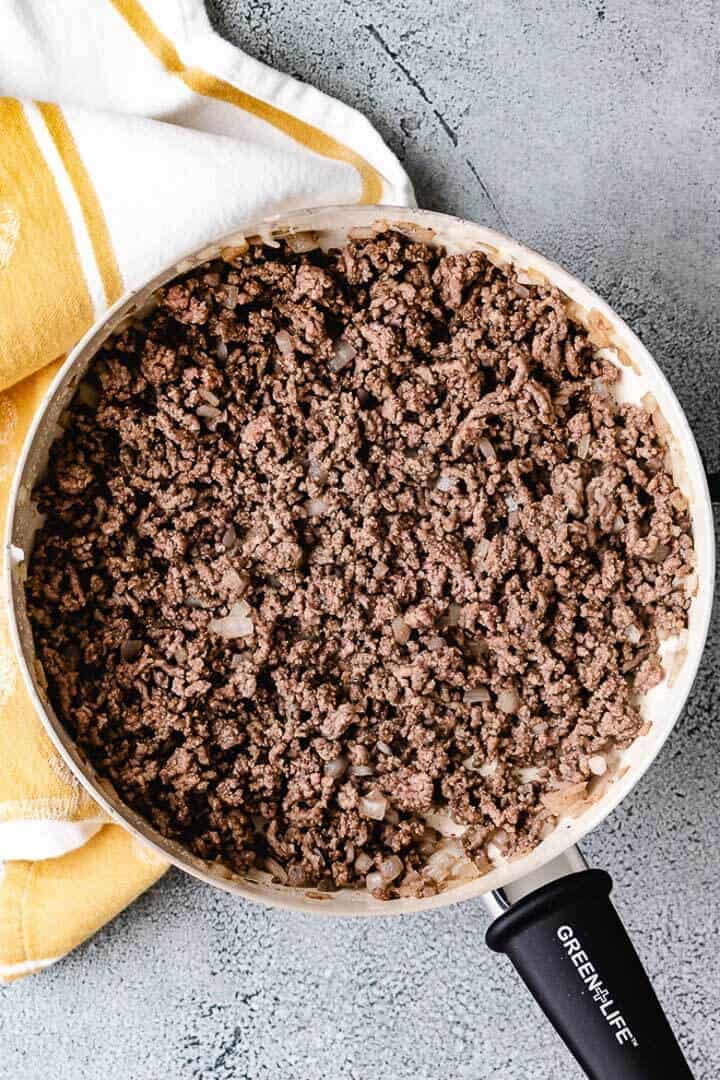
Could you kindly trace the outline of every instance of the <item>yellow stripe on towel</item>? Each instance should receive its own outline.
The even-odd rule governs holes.
[[[167,864],[156,857],[150,849],[141,848],[136,840],[120,826],[106,825],[83,846],[62,857],[34,862],[6,862],[0,883],[0,981],[8,982],[46,966],[88,938],[157,880],[167,870]]]
[[[199,95],[228,103],[268,123],[308,149],[324,157],[344,162],[354,167],[360,175],[362,186],[360,203],[371,204],[382,202],[383,178],[374,167],[360,155],[322,130],[236,87],[230,83],[197,68],[186,67],[172,42],[160,31],[138,0],[109,0],[148,49],[170,73],[177,75],[189,88]]]
[[[54,180],[33,135],[20,102],[9,98],[0,98],[0,312],[13,314],[0,319],[0,390],[17,381],[18,373],[36,370],[47,363],[48,357],[70,349],[93,321],[93,307],[79,259],[71,226]]]
[[[123,291],[123,282],[102,207],[69,127],[59,106],[48,103],[38,103],[38,108],[56,147],[75,191],[87,229],[102,282],[108,306],[120,297]]]

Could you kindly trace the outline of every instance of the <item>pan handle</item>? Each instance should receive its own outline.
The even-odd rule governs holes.
[[[720,503],[720,472],[711,473],[708,471],[707,476],[711,500],[715,504]]]
[[[507,893],[494,894],[496,906],[508,908],[489,927],[486,938],[489,948],[507,955],[537,1001],[591,1080],[692,1080],[692,1075],[638,956],[610,899],[612,880],[604,870],[584,868],[567,874],[568,865],[565,859],[564,875],[530,891],[508,906]],[[582,855],[575,849],[574,866],[583,865]]]

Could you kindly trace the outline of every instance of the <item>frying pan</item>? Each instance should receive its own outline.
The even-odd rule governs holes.
[[[6,567],[12,635],[27,688],[52,741],[74,774],[109,815],[177,866],[211,884],[257,902],[326,915],[384,915],[413,913],[483,896],[495,917],[486,937],[490,947],[507,955],[589,1076],[601,1080],[679,1080],[692,1076],[639,960],[610,901],[611,880],[603,870],[588,869],[576,845],[586,833],[600,823],[644,775],[670,733],[689,694],[701,658],[709,624],[714,586],[714,530],[708,483],[692,432],[670,385],[642,343],[602,299],[558,265],[512,239],[480,225],[433,212],[378,206],[305,209],[249,224],[190,254],[117,302],[76,347],[50,387],[26,439],[15,478],[9,514]],[[532,281],[548,281],[566,294],[575,317],[586,323],[594,342],[622,371],[617,393],[622,400],[643,401],[664,428],[675,480],[689,501],[696,557],[688,631],[661,645],[666,674],[663,682],[642,698],[643,732],[628,749],[613,754],[608,768],[583,801],[567,807],[553,832],[529,853],[507,860],[497,853],[489,871],[478,877],[469,865],[431,898],[378,901],[365,891],[343,890],[332,894],[280,885],[259,869],[241,877],[220,866],[207,863],[162,836],[121,801],[112,786],[96,773],[61,723],[48,698],[45,678],[35,650],[26,608],[24,581],[38,519],[30,495],[47,464],[49,447],[59,432],[58,423],[101,344],[127,320],[141,316],[158,287],[229,246],[241,245],[254,234],[271,243],[283,235],[325,248],[343,243],[351,230],[360,236],[377,225],[389,225],[426,242],[442,245],[452,252],[481,248],[498,264],[511,263]]]

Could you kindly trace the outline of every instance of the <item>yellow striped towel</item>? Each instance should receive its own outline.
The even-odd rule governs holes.
[[[249,58],[212,32],[201,0],[75,0],[55,5],[43,0],[0,0],[0,493],[0,527],[4,527],[8,489],[26,429],[62,357],[112,301],[179,255],[245,220],[296,206],[356,202],[409,203],[414,196],[404,171],[363,116],[324,95]],[[96,930],[162,874],[166,867],[118,826],[110,823],[56,757],[23,687],[9,641],[3,599],[0,614],[0,982],[46,967]]]

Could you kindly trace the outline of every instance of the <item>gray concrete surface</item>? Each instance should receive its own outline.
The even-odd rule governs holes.
[[[365,110],[403,159],[415,182],[420,203],[497,225],[558,259],[595,286],[637,329],[673,381],[712,467],[720,467],[718,330],[720,117],[719,10],[713,0],[493,0],[461,4],[435,0],[211,0],[211,16],[221,32],[259,58],[285,69]],[[265,910],[227,897],[173,872],[105,930],[56,968],[0,993],[0,1076],[5,1080],[159,1080],[286,1080],[375,1080],[573,1080],[579,1072],[504,963],[484,949],[485,914],[474,904],[400,921],[330,922]],[[676,734],[645,781],[587,844],[587,854],[615,877],[617,902],[681,1036],[698,1080],[716,1079],[720,1057],[719,806],[720,617],[716,616],[702,671]]]

